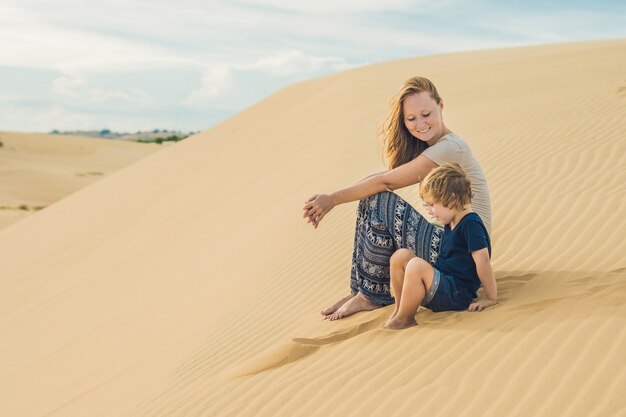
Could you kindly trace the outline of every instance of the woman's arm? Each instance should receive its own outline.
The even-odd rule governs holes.
[[[305,203],[303,217],[307,219],[307,223],[312,223],[313,227],[316,228],[325,215],[336,205],[356,200],[387,190],[382,180],[383,174],[388,171],[383,171],[364,178],[350,187],[335,192],[331,194],[316,194],[309,198]]]
[[[402,188],[419,182],[434,168],[438,165],[424,156],[418,156],[417,158],[394,169],[370,175],[351,186],[328,195],[329,194],[317,194],[311,197],[305,202],[303,218],[306,218],[308,223],[312,223],[315,228],[326,214],[335,206],[341,204],[353,201],[357,201],[383,191],[391,191]]]
[[[357,184],[369,178],[374,176],[383,174],[387,172],[387,170],[383,171],[369,175],[358,181]]]
[[[425,156],[421,155],[412,160],[392,170],[386,172],[384,175],[383,181],[390,190],[400,189],[410,185],[416,184],[422,181],[427,174],[433,169],[440,166]]]
[[[329,196],[334,206],[353,201],[357,201],[383,191],[392,191],[387,189],[383,180],[384,172],[382,173],[377,173],[363,179],[351,186],[344,189],[333,192]]]
[[[430,171],[438,166],[438,165],[423,155],[418,157],[394,169],[387,171],[383,171],[365,178],[354,185],[345,189],[332,193],[331,197],[335,205],[358,200],[372,195],[382,191],[391,191],[415,184],[421,181]]]

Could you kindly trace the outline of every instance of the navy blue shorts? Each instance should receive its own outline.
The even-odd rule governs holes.
[[[433,281],[422,302],[421,305],[435,312],[454,310],[464,310],[468,308],[473,299],[473,295],[467,293],[467,291],[459,285],[453,277],[443,273],[435,268],[434,273]]]

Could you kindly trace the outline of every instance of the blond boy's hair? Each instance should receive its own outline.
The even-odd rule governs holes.
[[[462,211],[471,201],[472,197],[471,184],[470,180],[463,168],[456,162],[442,164],[430,172],[419,185],[420,197],[425,201],[432,203],[440,203],[449,208],[455,208]]]

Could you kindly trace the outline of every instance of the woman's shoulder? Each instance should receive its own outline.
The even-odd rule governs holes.
[[[437,143],[444,141],[444,143],[448,143],[456,146],[462,148],[469,148],[469,146],[466,140],[459,135],[451,132],[443,136]]]
[[[456,135],[451,133],[448,133],[440,138],[435,144],[425,149],[422,153],[423,155],[439,165],[449,162],[457,162],[463,166],[468,152],[470,152],[466,143]]]
[[[440,138],[435,144],[429,148],[445,148],[453,150],[462,151],[468,150],[469,146],[465,140],[457,134],[453,133],[448,133]]]

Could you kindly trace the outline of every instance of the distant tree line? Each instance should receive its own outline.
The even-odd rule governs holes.
[[[169,131],[166,129],[154,129],[151,131],[138,131],[135,133],[121,133],[115,132],[109,129],[104,129],[92,131],[67,131],[61,132],[55,129],[50,132],[52,134],[65,134],[87,136],[110,139],[116,139],[129,140],[144,143],[156,143],[161,144],[164,142],[176,142],[184,139],[199,132],[191,132],[185,133],[177,131]],[[163,134],[169,134],[166,136]]]
[[[184,139],[189,136],[188,135],[184,136],[172,135],[165,137],[160,137],[145,139],[141,139],[137,140],[138,142],[145,143],[154,143],[161,144],[164,142],[176,142]]]

